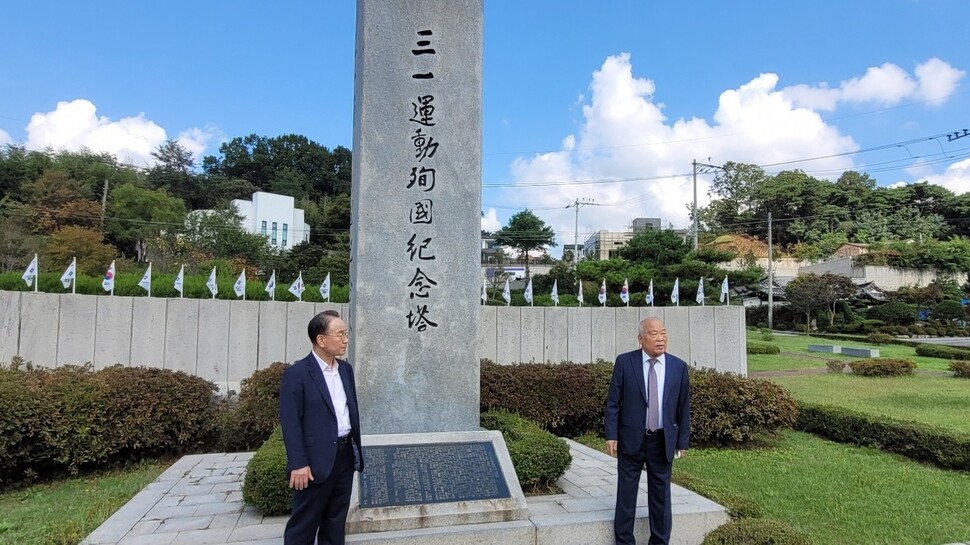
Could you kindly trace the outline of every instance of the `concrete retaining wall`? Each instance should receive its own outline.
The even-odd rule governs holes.
[[[330,308],[347,315],[348,304],[324,303],[116,297],[0,291],[0,362],[18,355],[41,366],[92,363],[98,368],[116,364],[148,366],[180,370],[212,380],[223,389],[238,389],[239,381],[276,361],[292,362],[308,353],[307,323],[314,314]],[[657,316],[665,321],[669,337],[668,351],[697,366],[746,374],[745,329],[742,307],[491,307],[480,307],[481,333],[476,356],[501,363],[614,360],[617,354],[637,348],[637,323],[647,316]]]
[[[860,266],[854,265],[851,257],[847,257],[804,266],[799,269],[799,273],[808,273],[821,274],[830,273],[867,281],[872,281],[882,290],[894,291],[906,286],[924,287],[937,279],[938,275],[935,270],[906,269],[884,266],[876,266],[872,265]],[[953,272],[946,274],[961,286],[968,281],[968,275],[964,272]]]

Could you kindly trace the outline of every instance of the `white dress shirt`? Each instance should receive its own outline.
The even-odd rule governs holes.
[[[337,417],[337,431],[339,437],[345,437],[350,434],[351,428],[348,403],[346,393],[339,372],[339,363],[335,358],[333,366],[329,365],[320,358],[316,353],[311,351],[323,373],[327,386]]]
[[[663,399],[665,379],[665,354],[662,354],[655,358],[656,362],[654,368],[657,380],[658,394],[660,401],[658,408],[658,413],[660,428],[657,429],[663,429]],[[649,373],[650,365],[648,360],[652,357],[641,350],[643,358],[642,362],[644,377],[644,385],[649,399],[650,394],[649,389]],[[653,403],[654,400],[647,399],[648,403]]]

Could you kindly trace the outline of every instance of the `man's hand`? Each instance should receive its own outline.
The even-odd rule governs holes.
[[[314,480],[310,466],[305,466],[305,467],[291,471],[290,476],[290,481],[289,486],[296,490],[301,491],[309,485],[309,482]]]
[[[616,456],[617,451],[617,447],[618,441],[616,440],[606,440],[607,453],[611,456]]]
[[[685,449],[681,450],[677,450],[675,453],[675,459],[679,459],[687,455],[687,451],[688,450]]]

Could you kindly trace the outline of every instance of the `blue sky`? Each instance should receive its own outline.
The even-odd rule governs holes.
[[[784,2],[666,2],[635,0],[595,4],[570,0],[485,1],[483,120],[483,205],[486,228],[498,228],[517,210],[529,206],[556,230],[560,243],[573,241],[575,215],[566,205],[577,198],[595,199],[600,205],[580,209],[580,240],[597,229],[624,229],[637,216],[655,217],[684,228],[691,196],[690,161],[741,161],[765,165],[769,173],[794,167],[830,179],[849,167],[870,173],[882,185],[929,180],[961,193],[970,190],[970,137],[950,142],[942,135],[970,127],[970,47],[965,36],[970,4],[962,0],[899,0]],[[178,138],[197,155],[215,154],[221,140],[246,135],[302,134],[328,147],[351,146],[355,4],[349,0],[256,2],[172,1],[162,3],[107,0],[86,3],[37,0],[5,5],[0,62],[0,143],[23,143],[33,148],[87,146],[144,166],[152,149],[167,138]],[[709,174],[699,178],[700,205],[705,204]]]

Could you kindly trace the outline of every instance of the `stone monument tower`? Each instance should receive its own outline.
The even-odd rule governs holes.
[[[353,335],[349,357],[356,368],[364,434],[458,431],[478,429],[479,397],[478,327],[480,274],[482,58],[482,0],[433,1],[358,0],[353,155],[351,298],[350,326]]]

